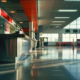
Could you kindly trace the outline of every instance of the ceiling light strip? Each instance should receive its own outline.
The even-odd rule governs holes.
[[[55,19],[69,19],[71,17],[55,17]]]
[[[63,25],[61,24],[53,24],[56,25]]]
[[[64,23],[66,21],[53,21],[51,22],[58,23]]]
[[[77,12],[79,10],[75,9],[62,9],[58,10],[58,12]]]
[[[63,0],[66,1],[80,1],[80,0]]]

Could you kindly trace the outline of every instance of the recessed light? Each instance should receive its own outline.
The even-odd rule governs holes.
[[[62,23],[66,21],[53,21],[51,22],[58,23]]]
[[[80,0],[63,0],[66,1],[80,1]]]
[[[61,24],[53,24],[56,25],[63,25]]]
[[[21,24],[24,22],[19,22]]]
[[[77,12],[79,10],[73,9],[62,9],[58,10],[58,12]]]
[[[5,2],[4,3],[8,1],[6,0],[1,0],[1,2]]]
[[[15,11],[10,11],[10,13],[15,13]]]
[[[1,24],[0,26],[2,26]]]
[[[71,17],[55,17],[55,19],[69,19]]]

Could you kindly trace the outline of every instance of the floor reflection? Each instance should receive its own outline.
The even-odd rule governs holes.
[[[38,48],[32,51],[32,54],[31,52],[29,57],[27,57],[27,59],[21,62],[24,62],[15,69],[11,71],[5,72],[3,74],[3,70],[1,73],[0,71],[0,80],[80,80],[80,48],[75,47],[74,51],[72,48],[73,47],[59,47],[61,48],[57,47],[46,47],[42,48]],[[7,69],[8,69],[12,68],[14,65],[13,63],[11,66],[6,67],[7,65],[2,65],[5,66]],[[1,65],[0,68],[1,69],[2,69]],[[3,68],[4,70],[4,67]]]

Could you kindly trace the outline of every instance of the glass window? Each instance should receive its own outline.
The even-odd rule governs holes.
[[[63,28],[65,29],[69,29],[69,25],[68,25]]]
[[[50,36],[48,39],[48,42],[52,42],[52,38]]]
[[[52,37],[58,37],[58,34],[52,34]]]
[[[54,38],[56,37],[52,38],[52,42],[58,42],[58,38]]]
[[[80,20],[77,20],[77,24],[80,24]]]
[[[74,43],[75,41],[76,43],[76,38],[72,38],[70,38],[70,42],[73,42],[73,40],[74,39]]]
[[[77,37],[77,39],[80,39],[80,37]]]
[[[65,37],[69,37],[70,34],[64,34],[61,36]]]
[[[69,38],[62,38],[62,41],[65,42],[69,42],[70,41]]]
[[[69,24],[71,25],[73,24],[76,25],[76,20],[74,20],[74,21]]]
[[[49,35],[45,34],[42,34],[42,37],[47,37]]]
[[[77,34],[77,38],[79,38],[80,40],[80,34]]]
[[[52,34],[48,34],[48,37],[52,37]]]
[[[70,34],[70,37],[76,38],[76,34]]]
[[[77,29],[80,29],[80,25],[77,25]]]
[[[78,17],[77,20],[80,20],[80,17]]]
[[[70,25],[70,29],[76,29],[76,25]]]

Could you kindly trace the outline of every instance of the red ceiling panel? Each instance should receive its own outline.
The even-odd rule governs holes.
[[[29,22],[33,22],[33,26],[34,26],[36,32],[38,32],[38,27],[37,14],[37,7],[36,0],[20,0],[20,2],[24,10],[26,15],[28,18]]]
[[[23,28],[24,33],[25,32],[29,32],[29,28]]]

